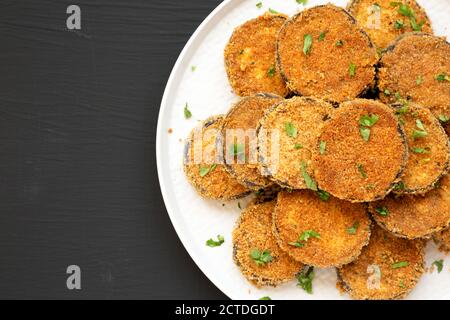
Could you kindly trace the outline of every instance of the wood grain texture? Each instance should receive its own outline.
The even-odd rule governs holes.
[[[66,29],[66,8],[70,3],[63,1],[4,1],[0,2],[0,255],[0,298],[133,298],[144,299],[173,298],[190,299],[226,298],[201,273],[187,254],[172,227],[163,204],[157,178],[155,154],[155,140],[158,110],[164,87],[175,60],[191,34],[199,24],[220,1],[216,0],[172,1],[155,0],[77,1],[82,11],[82,31],[70,32]],[[69,264],[78,264],[82,270],[82,290],[77,292],[67,290],[65,269]]]

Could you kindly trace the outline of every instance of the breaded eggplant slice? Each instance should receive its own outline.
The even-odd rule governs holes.
[[[279,192],[274,215],[274,233],[282,250],[286,252],[294,259],[308,265],[323,268],[346,264],[357,258],[363,247],[369,242],[371,221],[363,204],[356,204],[330,197],[327,201],[321,200],[316,193],[309,190],[297,190],[291,192],[285,191]]]
[[[304,189],[308,187],[303,176],[305,170],[310,177],[313,173],[311,167],[312,155],[319,152],[319,144],[317,140],[323,124],[334,110],[331,104],[319,99],[311,97],[295,97],[284,101],[274,106],[261,120],[258,129],[258,140],[259,160],[261,164],[271,176],[271,179],[280,185],[294,189]]]
[[[262,175],[262,171],[258,163],[257,140],[256,130],[260,119],[268,109],[283,99],[279,96],[268,94],[258,94],[250,97],[244,97],[232,107],[225,117],[221,130],[221,143],[223,150],[223,156],[228,171],[240,182],[249,188],[257,190],[268,187],[273,184],[266,176]]]
[[[294,260],[290,256],[280,249],[272,232],[272,216],[275,205],[275,200],[261,203],[251,203],[242,213],[233,234],[233,257],[235,262],[239,267],[243,275],[251,282],[258,286],[274,286],[293,279],[304,267],[301,263]],[[258,255],[264,254],[265,258],[259,258]]]
[[[327,191],[337,198],[354,202],[368,202],[384,198],[395,186],[402,174],[406,165],[408,156],[405,134],[394,113],[393,109],[377,101],[364,99],[356,99],[341,104],[339,108],[335,110],[330,119],[324,125],[319,141],[326,146],[324,152],[317,154],[314,159],[313,165],[315,178],[320,189]]]
[[[409,158],[402,179],[395,192],[399,193],[422,194],[434,188],[434,186],[439,179],[447,173],[450,159],[450,150],[448,138],[438,119],[434,116],[428,108],[422,107],[416,104],[410,103],[406,105],[398,104],[394,105],[398,119],[403,125],[406,134],[409,151]]]
[[[450,228],[448,228],[446,229],[441,231],[434,234],[433,237],[434,242],[439,245],[439,250],[440,250],[446,253],[450,252]]]
[[[422,33],[410,33],[401,36],[384,52],[380,61],[380,66],[378,72],[380,95],[381,101],[392,103],[398,101],[408,100],[419,104],[430,109],[434,115],[440,118],[445,117],[450,118],[450,45],[445,39]]]
[[[311,96],[317,96],[328,101],[340,102],[357,97],[374,85],[375,73],[375,65],[378,60],[377,52],[369,37],[356,23],[355,19],[343,9],[329,4],[306,9],[289,19],[280,30],[277,40],[277,61],[280,71],[290,90],[300,95]]]
[[[286,96],[288,92],[287,88],[279,72],[276,68],[276,61],[275,48],[276,36],[279,30],[286,20],[287,16],[280,14],[275,14],[267,13],[257,18],[250,20],[235,29],[224,51],[225,66],[229,82],[235,93],[241,96],[247,96],[262,92],[268,92],[282,96]]]
[[[338,287],[340,287],[350,294],[353,298],[363,300],[377,300],[398,299],[404,297],[414,288],[424,271],[424,241],[420,240],[410,240],[398,238],[378,227],[373,227],[370,241],[368,246],[364,247],[360,256],[353,262],[337,269],[338,281]]]
[[[390,196],[381,201],[374,202],[369,205],[369,210],[376,222],[383,228],[393,233],[398,236],[411,239],[418,238],[429,238],[432,234],[450,226],[450,180],[449,176],[445,176],[437,184],[435,189],[423,195],[407,195],[400,197],[396,197]]]
[[[200,195],[206,198],[212,199],[229,200],[240,198],[245,196],[251,192],[241,184],[226,171],[223,160],[220,156],[222,151],[216,143],[217,139],[223,120],[223,116],[215,116],[207,119],[191,132],[185,145],[184,154],[184,171],[189,181]]]
[[[428,33],[432,33],[431,23],[424,10],[420,7],[416,1],[412,0],[406,0],[394,2],[391,0],[352,0],[347,7],[348,11],[354,16],[358,23],[368,34],[375,45],[379,48],[386,48],[398,36],[404,33],[416,31],[422,31]]]

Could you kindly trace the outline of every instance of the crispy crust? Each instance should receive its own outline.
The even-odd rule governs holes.
[[[303,189],[307,188],[302,175],[302,170],[301,165],[303,161],[306,165],[306,169],[309,175],[313,174],[311,167],[312,156],[319,151],[317,138],[319,134],[323,124],[334,110],[331,104],[319,99],[311,97],[296,97],[283,101],[273,107],[265,115],[260,121],[258,129],[258,139],[259,159],[260,163],[266,170],[271,175],[271,179],[281,186],[297,189]],[[287,134],[285,129],[286,123],[292,123],[297,130],[297,137],[291,137]],[[278,141],[279,148],[272,153],[272,147]],[[272,140],[272,133],[277,133],[278,139]]]
[[[213,116],[204,121],[195,129],[191,132],[186,142],[184,152],[184,171],[188,180],[191,184],[201,196],[212,199],[229,200],[240,198],[245,196],[251,192],[242,185],[226,171],[225,166],[219,159],[216,159],[217,152],[216,137],[222,124],[223,116]],[[203,177],[200,176],[200,167],[210,167],[213,163],[217,163],[216,168]],[[202,157],[200,164],[190,163],[195,161],[194,150],[198,151]],[[194,143],[195,131],[198,129],[199,137],[202,137],[203,143]],[[203,156],[208,158],[206,160]]]
[[[357,260],[349,264],[337,269],[339,287],[340,286],[354,298],[366,300],[397,299],[404,297],[414,288],[424,271],[424,256],[423,252],[424,244],[423,240],[409,240],[398,238],[392,235],[378,227],[374,227],[372,231],[372,235],[368,246],[363,249],[361,254]],[[375,287],[369,288],[368,284],[371,278],[374,274],[367,271],[369,266],[377,266],[381,272],[380,285],[379,290]],[[399,268],[393,268],[393,263],[408,261],[408,266]]]
[[[386,48],[398,36],[407,32],[413,32],[409,19],[398,12],[398,6],[391,6],[392,0],[378,0],[375,2],[373,0],[352,0],[347,7],[348,11],[354,16],[358,23],[368,34],[375,45],[379,48]],[[414,11],[417,22],[425,21],[422,27],[422,31],[428,33],[432,33],[431,23],[424,10],[413,0],[401,1],[408,5]],[[395,28],[396,21],[401,21],[405,24],[403,28]],[[374,3],[379,4],[380,10],[374,5]],[[374,26],[378,22],[380,23],[379,27]],[[379,21],[377,18],[379,13]]]
[[[282,250],[286,252],[293,258],[308,265],[324,268],[334,266],[339,266],[350,262],[357,258],[363,247],[369,242],[371,222],[363,204],[354,204],[331,197],[326,202],[319,199],[317,195],[308,190],[300,190],[291,192],[283,191],[278,194],[277,204],[274,214],[274,233]],[[307,230],[313,230],[320,234],[320,239],[310,238],[303,247],[296,247],[288,243],[297,241],[300,235]],[[353,227],[355,223],[359,224],[355,234],[350,234],[347,229]]]
[[[224,51],[225,66],[230,84],[235,92],[241,96],[246,96],[255,94],[261,92],[270,92],[282,96],[286,96],[288,91],[284,82],[279,72],[275,69],[273,75],[269,70],[276,67],[275,58],[275,46],[276,36],[280,28],[286,20],[287,16],[278,14],[267,13],[257,18],[250,20],[235,29]]]
[[[326,141],[326,152],[315,156],[313,164],[315,174],[314,175],[320,188],[327,191],[338,198],[354,202],[364,202],[373,201],[384,198],[394,187],[403,173],[408,157],[405,134],[391,108],[377,101],[362,99],[357,99],[340,104],[339,108],[334,112],[330,120],[325,123],[319,141]],[[367,142],[361,137],[359,120],[362,116],[376,114],[380,118],[370,129],[370,138]]]
[[[439,250],[444,252],[445,253],[449,253],[450,251],[450,229],[448,228],[446,229],[441,231],[434,234],[433,237],[434,242],[439,245]]]
[[[230,174],[236,178],[241,183],[251,189],[256,190],[267,187],[273,184],[269,179],[261,174],[261,169],[257,162],[257,140],[256,131],[259,120],[270,107],[283,99],[281,97],[269,94],[258,94],[253,96],[243,98],[231,108],[225,117],[221,130],[221,141],[226,168]],[[245,136],[245,161],[236,163],[235,159],[228,160],[230,151],[226,149],[233,145],[233,140],[227,141],[227,131],[229,134],[229,139],[234,139],[238,134],[230,133],[229,129],[246,130],[250,129],[255,131],[254,136]]]
[[[280,249],[272,232],[272,215],[275,205],[275,200],[268,202],[250,204],[242,213],[233,234],[233,258],[235,262],[239,267],[243,275],[251,282],[258,286],[265,286],[263,285],[275,286],[279,284],[293,279],[301,271],[304,266],[300,263],[295,261]],[[261,251],[269,250],[273,258],[272,262],[259,266],[251,259],[250,254],[253,249],[257,249]]]
[[[334,102],[339,102],[354,98],[362,94],[374,85],[375,73],[375,65],[378,60],[376,50],[367,34],[356,25],[356,21],[344,9],[331,5],[324,5],[305,10],[290,18],[282,27],[277,37],[277,63],[289,89],[300,95],[315,96]],[[309,54],[305,55],[303,52],[304,34],[311,34],[313,41]],[[351,62],[356,66],[356,73],[351,77],[349,70]],[[326,32],[323,41],[317,40],[322,32]],[[338,40],[343,40],[343,46],[335,46]]]
[[[369,210],[376,222],[383,228],[391,232],[400,237],[412,239],[417,238],[429,238],[432,234],[450,226],[450,180],[449,176],[445,176],[439,183],[439,187],[429,192],[423,196],[414,196],[408,195],[399,198],[393,197],[389,197],[381,201],[369,204]],[[375,211],[380,207],[386,207],[388,211],[388,216],[382,216]]]
[[[450,117],[450,81],[444,81],[440,82],[434,78],[441,73],[450,74],[450,45],[445,39],[422,33],[410,33],[401,36],[392,44],[389,46],[382,56],[378,73],[380,94],[380,99],[385,102],[394,103],[397,99],[394,94],[398,92],[403,99],[408,99],[430,109],[435,116],[444,115]],[[388,90],[390,94],[386,95],[384,90]]]
[[[398,115],[400,121],[403,125],[407,138],[409,150],[409,156],[402,180],[404,187],[396,192],[399,193],[422,194],[434,188],[434,186],[439,179],[447,173],[450,159],[450,150],[448,138],[438,119],[434,117],[430,110],[415,104],[409,104],[405,107],[400,104],[394,105],[398,113],[402,110],[408,110]],[[428,135],[420,138],[414,138],[413,134],[415,130],[419,130],[417,126],[417,120],[421,121]]]

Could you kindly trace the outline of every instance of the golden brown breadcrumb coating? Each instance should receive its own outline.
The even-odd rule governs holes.
[[[200,195],[206,198],[214,199],[227,200],[235,199],[243,197],[251,192],[242,185],[226,171],[225,166],[216,156],[221,150],[217,150],[216,139],[223,121],[223,116],[213,116],[204,121],[190,133],[189,137],[185,144],[184,161],[184,171],[189,181]],[[196,164],[195,159],[200,155],[200,161]]]
[[[439,245],[439,250],[440,250],[446,253],[450,252],[450,228],[448,228],[446,229],[441,231],[434,234],[433,237],[435,243]]]
[[[262,175],[261,170],[258,164],[257,153],[257,139],[256,130],[260,119],[269,108],[283,99],[281,97],[269,94],[259,94],[252,96],[243,98],[231,108],[225,117],[221,130],[223,153],[227,170],[240,182],[249,188],[256,190],[267,187],[273,184],[267,177]],[[241,139],[239,139],[241,133]]]
[[[393,109],[377,101],[362,99],[355,99],[341,104],[332,115],[330,120],[325,123],[318,141],[326,142],[326,149],[324,153],[315,155],[313,165],[315,178],[320,188],[327,191],[338,198],[354,202],[363,202],[381,199],[392,190],[402,173],[406,164],[408,153],[404,133],[394,113]],[[373,124],[363,125],[365,120],[375,119]]]
[[[284,97],[288,92],[285,84],[279,72],[276,68],[275,43],[278,31],[286,20],[286,15],[267,13],[257,18],[250,20],[235,29],[225,49],[224,55],[225,61],[225,66],[230,84],[235,92],[241,96],[246,96],[255,94],[261,92],[273,93]]]
[[[376,50],[367,34],[357,26],[356,21],[343,9],[330,4],[322,6],[317,6],[300,12],[288,20],[280,30],[277,40],[277,61],[280,71],[290,90],[300,95],[315,96],[334,102],[340,102],[357,97],[368,89],[374,84],[375,72],[375,65],[378,60]],[[308,47],[308,42],[312,43]]]
[[[420,7],[416,1],[412,0],[395,1],[389,0],[352,0],[347,7],[349,12],[354,16],[358,23],[368,34],[375,45],[379,48],[386,48],[398,36],[407,32],[420,31],[428,33],[432,33],[431,23],[424,10]],[[409,11],[402,11],[399,4],[400,3],[409,7],[408,8],[413,10],[414,14],[413,18],[409,16],[405,16]],[[414,26],[416,30],[411,27]]]
[[[369,210],[376,222],[382,227],[398,236],[412,239],[415,238],[429,238],[431,234],[446,228],[450,225],[450,179],[448,175],[439,181],[435,189],[423,195],[406,195],[402,197],[395,197],[391,196],[381,201],[370,203]]]
[[[334,110],[331,104],[319,99],[311,97],[295,97],[284,101],[276,105],[261,119],[258,131],[259,160],[261,164],[271,175],[271,179],[282,186],[297,189],[302,189],[307,188],[302,172],[304,169],[309,175],[313,174],[311,167],[312,156],[320,151],[317,139],[323,124]]]
[[[318,195],[309,190],[297,190],[291,192],[285,191],[279,192],[274,215],[274,233],[278,240],[281,248],[296,260],[308,265],[324,268],[334,266],[339,266],[351,262],[360,254],[362,247],[367,244],[370,236],[370,227],[371,223],[363,204],[356,204],[344,201],[331,197],[326,201],[321,200]]]
[[[410,100],[430,109],[436,117],[445,116],[450,117],[450,45],[445,39],[422,33],[410,33],[401,36],[384,52],[380,61],[379,73],[378,74],[379,79],[380,99],[384,102],[392,103],[401,100]]]
[[[235,263],[238,265],[243,275],[250,281],[258,286],[268,285],[275,286],[281,283],[291,280],[301,271],[304,266],[293,259],[287,254],[280,249],[272,232],[272,215],[275,205],[275,201],[260,203],[251,203],[242,213],[233,234],[233,255]],[[252,251],[256,249],[260,252],[268,251],[271,257],[271,261],[263,264],[258,265],[252,257]]]
[[[421,240],[410,240],[398,238],[385,231],[378,227],[373,227],[369,245],[363,248],[361,255],[354,262],[337,269],[339,285],[355,299],[374,300],[395,299],[402,298],[414,288],[424,271],[424,259],[423,252],[424,242]]]

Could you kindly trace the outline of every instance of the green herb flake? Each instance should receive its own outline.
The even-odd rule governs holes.
[[[256,2],[256,6],[259,10],[261,8],[263,4],[261,3],[263,2],[258,2],[257,4]]]
[[[258,300],[273,300],[268,296],[263,296],[265,297],[262,297]]]
[[[445,115],[439,115],[438,118],[440,122],[445,123],[450,121],[450,117],[449,117]]]
[[[275,75],[276,71],[275,67],[273,66],[271,66],[268,71],[267,74],[269,77],[273,77]]]
[[[278,14],[279,12],[271,8],[269,8],[269,12],[273,14]]]
[[[240,159],[245,159],[245,148],[244,144],[235,143],[231,145],[229,149],[229,154]]]
[[[212,238],[206,241],[206,245],[210,247],[216,247],[221,246],[224,242],[224,237],[222,235],[218,235],[217,237],[217,241],[213,240]]]
[[[307,293],[311,294],[313,293],[313,289],[312,285],[314,277],[314,269],[313,267],[309,267],[309,268],[298,275],[297,279],[298,281],[297,286],[301,288],[307,292]]]
[[[369,141],[370,137],[370,128],[364,127],[360,127],[360,134],[361,136],[366,142]]]
[[[428,147],[422,148],[418,147],[415,147],[411,148],[411,150],[413,153],[421,154],[425,154],[430,153],[430,148]]]
[[[327,192],[323,190],[318,189],[317,194],[320,200],[321,200],[325,202],[329,200],[330,196],[331,195]]]
[[[342,40],[338,40],[337,42],[336,40],[335,46],[339,47],[343,46],[343,41]]]
[[[447,74],[443,73],[438,74],[435,78],[435,79],[440,82],[449,81],[450,83],[450,78]]]
[[[324,40],[325,38],[326,32],[321,32],[318,38],[319,43],[320,42]]]
[[[396,92],[394,95],[397,100],[401,100],[402,98],[399,92]]]
[[[364,179],[368,178],[367,177],[367,175],[364,169],[362,164],[357,164],[357,167],[359,172]]]
[[[379,215],[384,216],[388,216],[389,212],[387,208],[385,207],[376,207],[375,210]]]
[[[310,177],[307,171],[307,166],[305,162],[303,160],[301,163],[301,169],[302,175],[304,179],[306,185],[308,189],[315,191],[318,191],[317,185],[315,181]]]
[[[192,117],[192,114],[190,110],[189,109],[188,103],[186,103],[184,109],[184,115],[185,119],[188,119]]]
[[[399,13],[404,16],[408,17],[412,17],[414,16],[414,12],[413,11],[408,5],[401,3],[399,6],[398,13]]]
[[[199,175],[202,177],[206,176],[209,173],[213,171],[214,171],[217,166],[217,164],[213,164],[209,166],[206,166],[200,167],[199,171]]]
[[[404,24],[403,20],[396,20],[394,24],[394,28],[398,30],[404,28]]]
[[[250,254],[250,256],[257,265],[260,266],[266,265],[266,264],[271,262],[273,259],[269,250],[263,250],[261,253],[261,251],[257,249],[253,249]]]
[[[411,26],[414,31],[421,31],[423,26],[425,22],[423,19],[421,22],[417,23],[416,18],[413,16],[410,17],[410,22]]]
[[[391,90],[385,89],[384,92],[385,95],[388,96],[391,94],[390,91]]]
[[[286,122],[285,125],[285,130],[286,134],[290,137],[295,138],[297,137],[297,130],[295,126],[290,122]]]
[[[416,79],[415,81],[417,85],[419,85],[423,83],[423,78],[420,74]]]
[[[198,66],[192,65],[191,67],[191,71],[194,72],[196,71],[197,67]]]
[[[294,148],[298,150],[298,149],[302,149],[303,147],[304,146],[298,143],[297,142],[294,146]]]
[[[323,154],[321,155],[325,154],[326,150],[326,141],[320,141],[319,146],[319,150],[320,154]]]
[[[359,121],[360,127],[360,134],[361,136],[366,142],[369,141],[371,132],[370,128],[378,122],[379,118],[380,117],[375,114],[370,114],[372,115],[365,115],[361,116]]]
[[[407,288],[406,287],[406,286],[403,280],[400,280],[399,283],[399,287],[403,289]]]
[[[443,259],[439,260],[435,260],[432,264],[433,266],[434,264],[437,268],[438,273],[441,273],[443,269],[443,265],[444,263]]]
[[[357,230],[359,227],[359,222],[357,221],[352,225],[353,226],[346,229],[347,233],[352,235],[356,234]]]
[[[311,238],[316,238],[320,239],[320,234],[313,230],[306,230],[301,235],[300,234],[299,241],[303,241],[305,242],[307,241]]]
[[[313,40],[312,36],[309,34],[305,34],[304,36],[303,49],[303,53],[306,55],[308,55],[310,52]]]
[[[400,191],[405,189],[405,185],[404,182],[399,182],[395,184],[393,188],[394,191]]]
[[[297,0],[295,1],[299,4],[306,5],[308,0]]]
[[[409,112],[409,106],[405,105],[407,106],[403,106],[400,108],[396,109],[395,114],[398,115],[403,115]]]
[[[400,261],[402,262],[393,263],[392,265],[392,269],[396,269],[405,267],[409,266],[409,262],[407,261]]]
[[[356,65],[354,63],[350,63],[349,68],[349,73],[350,77],[351,77],[355,76],[356,72]]]

